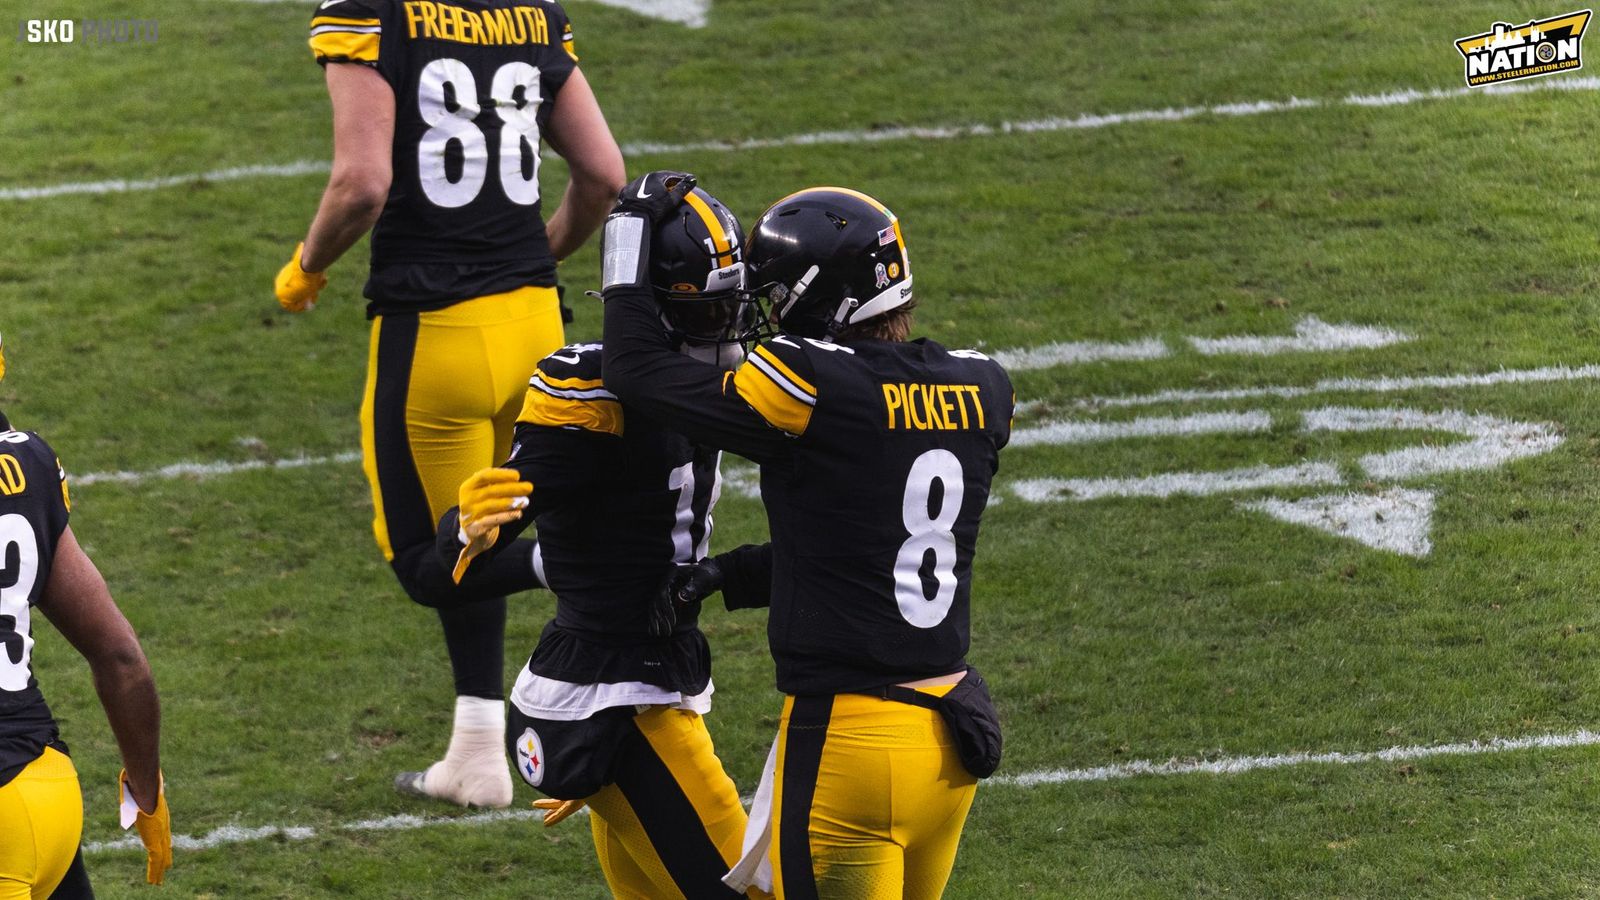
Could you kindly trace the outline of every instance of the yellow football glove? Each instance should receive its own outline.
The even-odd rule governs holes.
[[[292,258],[279,272],[275,281],[275,294],[283,310],[295,313],[303,312],[314,308],[319,292],[328,283],[325,274],[308,272],[303,269],[301,262],[304,245],[302,241],[297,246]]]
[[[164,796],[164,775],[159,786],[154,812],[146,813],[139,807],[128,788],[126,769],[119,772],[119,803],[123,829],[135,826],[147,853],[147,882],[158,885],[163,882],[164,874],[172,865],[172,841],[169,810]]]
[[[584,808],[587,802],[583,800],[561,800],[546,798],[542,798],[532,801],[533,808],[544,810],[543,823],[546,828],[557,824],[567,817]]]
[[[452,574],[453,581],[460,583],[472,559],[493,546],[499,535],[500,526],[521,518],[533,488],[531,482],[521,481],[517,470],[502,468],[485,468],[473,474],[462,483],[458,491],[460,536],[465,545],[460,552]]]

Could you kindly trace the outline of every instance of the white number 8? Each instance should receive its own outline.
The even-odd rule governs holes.
[[[914,462],[908,475],[902,506],[902,519],[909,536],[897,555],[894,574],[896,598],[901,615],[912,625],[919,628],[931,628],[946,619],[958,586],[954,571],[957,560],[957,546],[952,529],[960,513],[964,491],[964,480],[960,460],[948,450],[936,449],[921,454]],[[932,598],[926,595],[921,573],[925,556],[930,550],[934,556],[933,575],[938,586]],[[929,502],[933,483],[941,482],[942,494],[938,510],[930,515]]]
[[[418,144],[418,174],[425,194],[435,205],[457,209],[472,202],[481,191],[488,169],[486,137],[474,122],[480,113],[475,76],[463,62],[448,57],[431,61],[421,72],[418,87],[418,110],[428,128]],[[490,99],[502,123],[498,153],[500,180],[507,199],[522,206],[532,205],[539,200],[539,133],[537,113],[542,100],[538,90],[540,71],[526,62],[514,61],[499,68],[492,79]],[[463,162],[460,180],[451,182],[445,166],[446,151],[451,141],[460,142]],[[532,154],[531,174],[523,174],[524,152]],[[456,108],[452,111],[447,103],[446,86],[453,92]],[[516,98],[517,88],[524,90],[521,107]]]

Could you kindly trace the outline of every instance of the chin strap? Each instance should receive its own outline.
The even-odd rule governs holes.
[[[851,317],[860,305],[855,298],[846,297],[841,302],[827,328],[827,335],[830,340],[840,331],[850,323]]]
[[[820,273],[820,266],[813,265],[802,278],[798,280],[790,290],[788,295],[783,302],[782,309],[777,312],[779,320],[793,307],[809,288],[812,281]]]

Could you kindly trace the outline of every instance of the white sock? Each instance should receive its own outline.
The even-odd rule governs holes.
[[[506,719],[505,701],[458,695],[456,699],[453,730],[458,733],[464,730],[479,730],[490,729],[500,732],[504,731]]]

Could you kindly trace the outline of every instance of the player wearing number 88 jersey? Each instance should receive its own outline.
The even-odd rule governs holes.
[[[777,203],[759,219],[746,244],[747,285],[768,304],[781,333],[758,346],[732,377],[673,355],[652,326],[657,313],[633,266],[618,263],[650,249],[630,237],[656,210],[629,200],[630,184],[606,225],[605,360],[606,381],[623,402],[668,422],[692,438],[756,460],[771,534],[770,548],[743,548],[718,558],[729,607],[770,605],[768,633],[780,690],[788,696],[769,773],[772,807],[751,810],[752,831],[770,814],[778,897],[938,897],[949,875],[975,782],[955,750],[955,738],[933,710],[883,699],[898,686],[942,697],[966,676],[973,557],[1000,450],[1008,441],[1015,398],[1002,366],[975,350],[949,350],[927,339],[910,340],[911,278],[900,222],[881,203],[859,192],[831,187],[803,191]],[[646,191],[674,194],[668,172],[642,178]]]
[[[363,455],[374,503],[376,540],[409,596],[433,606],[416,576],[433,546],[434,526],[467,476],[506,457],[526,377],[541,357],[565,343],[555,277],[557,262],[578,248],[601,222],[624,173],[621,155],[577,61],[566,12],[553,0],[324,0],[312,14],[309,43],[323,67],[333,107],[334,161],[327,189],[304,242],[277,278],[279,304],[293,313],[311,309],[326,280],[323,271],[372,227],[371,266],[365,290],[372,323],[367,382],[361,412]],[[502,806],[510,802],[511,784],[502,749],[504,600],[439,610],[457,693],[455,726],[445,758],[421,776],[396,782],[463,805]],[[571,174],[561,204],[545,224],[539,178],[541,139],[565,157]]]

